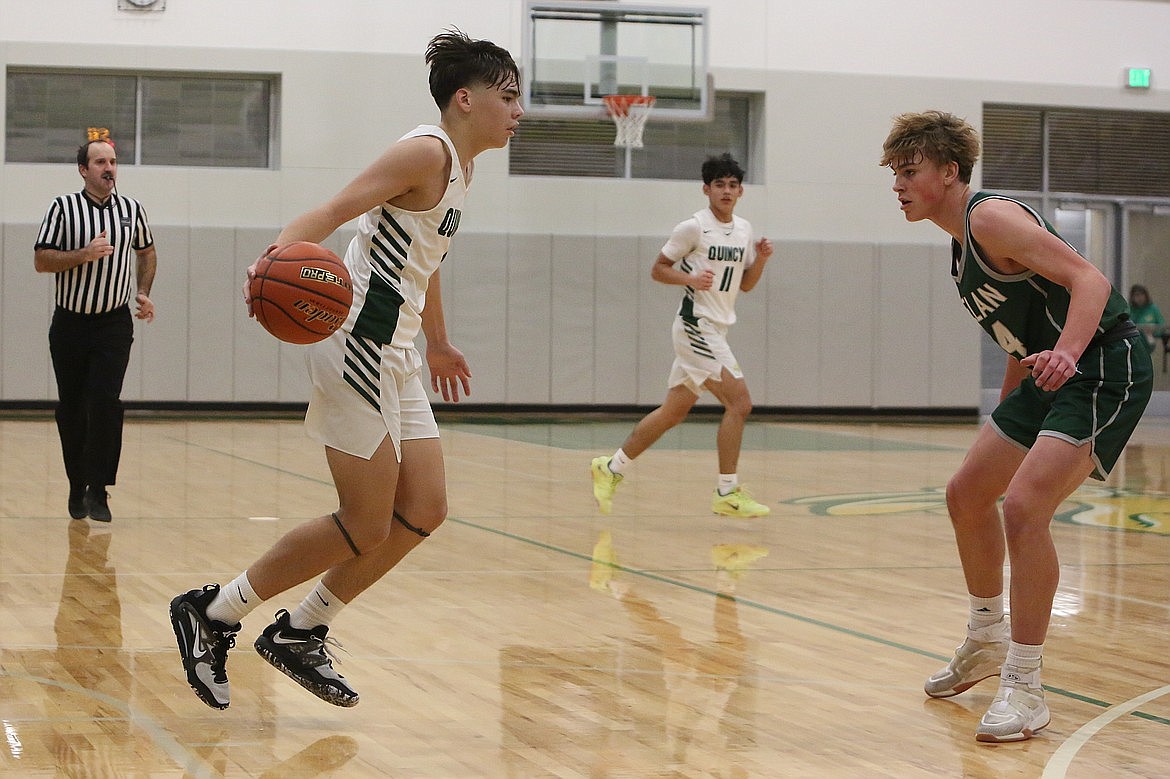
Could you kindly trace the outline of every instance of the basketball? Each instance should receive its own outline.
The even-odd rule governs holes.
[[[350,274],[342,261],[331,251],[315,243],[299,241],[278,248],[258,261],[255,276],[249,284],[253,313],[262,326],[279,340],[293,344],[310,344],[324,339],[340,327],[348,316],[353,296]]]

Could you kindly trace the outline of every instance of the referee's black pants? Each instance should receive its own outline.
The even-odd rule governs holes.
[[[50,351],[58,389],[58,399],[55,416],[62,448],[65,469],[72,490],[84,487],[99,489],[115,483],[121,450],[124,410],[120,397],[133,339],[133,322],[128,305],[100,314],[80,314],[56,307],[49,332]]]

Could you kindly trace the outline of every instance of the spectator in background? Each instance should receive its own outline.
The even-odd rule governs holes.
[[[1136,284],[1131,287],[1129,298],[1132,320],[1143,333],[1152,352],[1157,341],[1165,332],[1165,320],[1157,305],[1153,303],[1148,290],[1144,285]]]

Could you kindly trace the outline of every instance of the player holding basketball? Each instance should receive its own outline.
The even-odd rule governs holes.
[[[969,188],[979,149],[978,133],[963,120],[948,113],[929,111],[898,116],[884,144],[881,163],[894,171],[894,189],[907,221],[931,220],[952,237],[952,274],[965,307],[1008,355],[1000,403],[980,432],[960,468],[947,484],[946,497],[970,599],[967,637],[949,664],[926,680],[925,691],[931,697],[951,697],[996,674],[1000,689],[975,731],[978,742],[1026,740],[1050,722],[1040,678],[1042,652],[1059,578],[1059,565],[1049,526],[1057,508],[1088,476],[1103,480],[1115,463],[1150,399],[1152,383],[1151,359],[1124,298],[1094,266],[1064,242],[1040,214],[1021,201]],[[1005,547],[1010,564],[1011,633],[1004,616],[1003,574]]]
[[[676,357],[668,381],[669,388],[664,403],[641,420],[613,456],[598,456],[590,462],[594,496],[602,513],[610,514],[614,492],[631,462],[667,432],[685,419],[704,390],[711,392],[723,405],[724,411],[717,435],[719,479],[710,504],[713,513],[736,517],[754,517],[769,514],[771,509],[753,499],[738,482],[737,468],[744,426],[751,409],[751,399],[744,377],[726,339],[728,330],[736,320],[734,305],[739,291],[751,291],[758,282],[774,248],[768,238],[754,240],[750,222],[733,214],[742,193],[743,168],[728,154],[706,159],[702,166],[703,191],[709,206],[677,225],[652,266],[651,277],[658,282],[685,287],[682,303],[674,321],[672,333]]]
[[[313,392],[306,417],[307,433],[324,444],[340,507],[290,531],[248,569],[222,588],[214,584],[179,595],[171,603],[171,618],[190,685],[205,703],[221,710],[230,704],[225,662],[243,617],[265,600],[324,573],[314,589],[291,614],[283,609],[255,641],[256,650],[269,662],[325,701],[342,706],[355,706],[359,696],[333,668],[325,646],[329,626],[344,606],[386,573],[445,520],[447,508],[443,457],[437,426],[420,377],[421,359],[413,341],[420,328],[425,332],[432,387],[454,402],[469,391],[470,371],[461,353],[448,341],[442,310],[438,268],[456,231],[475,158],[483,150],[506,147],[521,118],[518,69],[510,53],[488,41],[475,41],[454,30],[436,36],[426,49],[430,89],[442,115],[438,125],[422,125],[405,135],[332,199],[291,221],[268,251],[299,239],[319,243],[350,219],[358,218],[358,231],[345,256],[355,291],[349,318],[334,335],[307,348]]]

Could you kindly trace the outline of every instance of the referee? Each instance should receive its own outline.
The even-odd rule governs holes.
[[[123,408],[120,396],[133,338],[133,324],[129,306],[135,300],[135,317],[150,322],[154,317],[154,306],[149,296],[156,270],[156,252],[144,209],[138,201],[116,194],[117,158],[107,131],[90,131],[90,140],[78,147],[76,165],[85,185],[81,191],[57,197],[50,205],[35,242],[35,267],[38,272],[55,274],[55,309],[49,332],[50,351],[58,388],[58,401],[55,414],[69,486],[68,509],[71,518],[111,522],[106,487],[115,483],[122,442]]]

